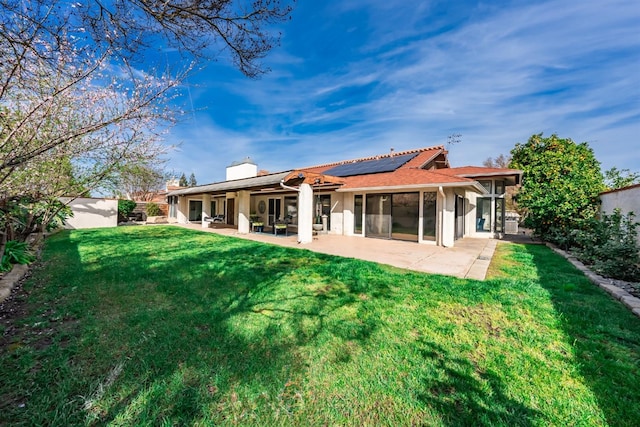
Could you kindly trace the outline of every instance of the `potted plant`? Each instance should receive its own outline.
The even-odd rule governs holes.
[[[322,219],[320,215],[316,215],[314,224],[312,226],[314,231],[321,231],[323,228]]]

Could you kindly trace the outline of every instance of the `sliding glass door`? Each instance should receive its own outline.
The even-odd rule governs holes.
[[[402,193],[398,194],[374,194],[366,196],[365,236],[370,237],[414,241],[418,241],[419,202],[420,202],[419,193]]]
[[[392,195],[392,238],[397,240],[418,241],[419,213],[419,204],[420,202],[419,193],[403,193]]]
[[[365,236],[370,237],[384,238],[391,239],[391,224],[392,220],[391,215],[391,194],[375,194],[366,196],[365,234]]]

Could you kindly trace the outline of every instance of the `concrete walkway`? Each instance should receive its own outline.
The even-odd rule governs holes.
[[[235,228],[203,228],[198,224],[173,224],[186,228],[290,247],[300,248],[322,253],[366,260],[411,270],[479,280],[484,280],[497,243],[494,239],[481,239],[465,238],[457,241],[454,248],[446,248],[428,244],[369,238],[322,234],[315,236],[312,243],[303,245],[297,243],[297,236],[276,236],[265,233],[259,233],[239,234]]]

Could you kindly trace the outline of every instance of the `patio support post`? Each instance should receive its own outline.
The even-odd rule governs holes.
[[[445,194],[443,206],[442,237],[442,246],[449,247],[453,247],[455,240],[455,194],[449,188],[443,193]]]
[[[238,232],[242,234],[247,234],[250,230],[250,192],[245,190],[241,190],[238,193],[237,201],[238,199]]]
[[[206,218],[212,216],[211,213],[211,195],[209,194],[203,194],[202,197],[202,206],[201,223],[201,227],[204,228],[208,228],[209,224],[209,222],[205,221]]]
[[[299,188],[300,188],[298,195],[298,242],[304,244],[313,242],[313,232],[312,227],[314,211],[313,210],[313,191],[310,184],[302,183]]]
[[[177,217],[178,223],[183,224],[189,224],[189,205],[187,197],[182,195],[178,197],[178,208]]]

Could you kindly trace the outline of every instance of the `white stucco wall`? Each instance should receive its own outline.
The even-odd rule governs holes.
[[[331,220],[330,218],[331,228],[330,233],[340,235],[344,234],[343,224],[344,212],[344,193],[337,193],[335,192],[331,194]]]
[[[350,236],[354,236],[354,223],[355,219],[354,214],[354,193],[344,193],[343,198],[343,223],[342,227],[344,235]]]
[[[189,209],[188,198],[185,196],[178,196],[178,204],[177,219],[178,223],[183,224],[188,224],[189,222],[188,217],[189,213]]]
[[[601,212],[609,215],[613,213],[615,209],[620,209],[622,214],[626,215],[632,212],[634,213],[636,222],[640,222],[640,184],[639,184],[600,194],[601,204]],[[638,235],[638,242],[640,245],[640,235]]]
[[[118,204],[117,200],[98,198],[79,198],[72,200],[69,198],[61,198],[62,202],[68,204],[71,208],[74,216],[67,219],[64,224],[65,228],[72,229],[98,228],[111,227],[117,226],[117,222]]]
[[[440,230],[441,234],[441,245],[447,247],[453,247],[455,240],[455,192],[453,189],[445,188],[444,191],[445,197],[443,201],[440,196],[438,196],[439,202],[439,206],[442,206],[442,215],[441,219],[442,223]]]
[[[640,218],[640,184],[600,194],[600,198],[602,202],[601,209],[602,212],[608,214],[612,214],[615,208],[619,208],[623,214],[627,214],[632,211],[636,216],[636,220]]]

